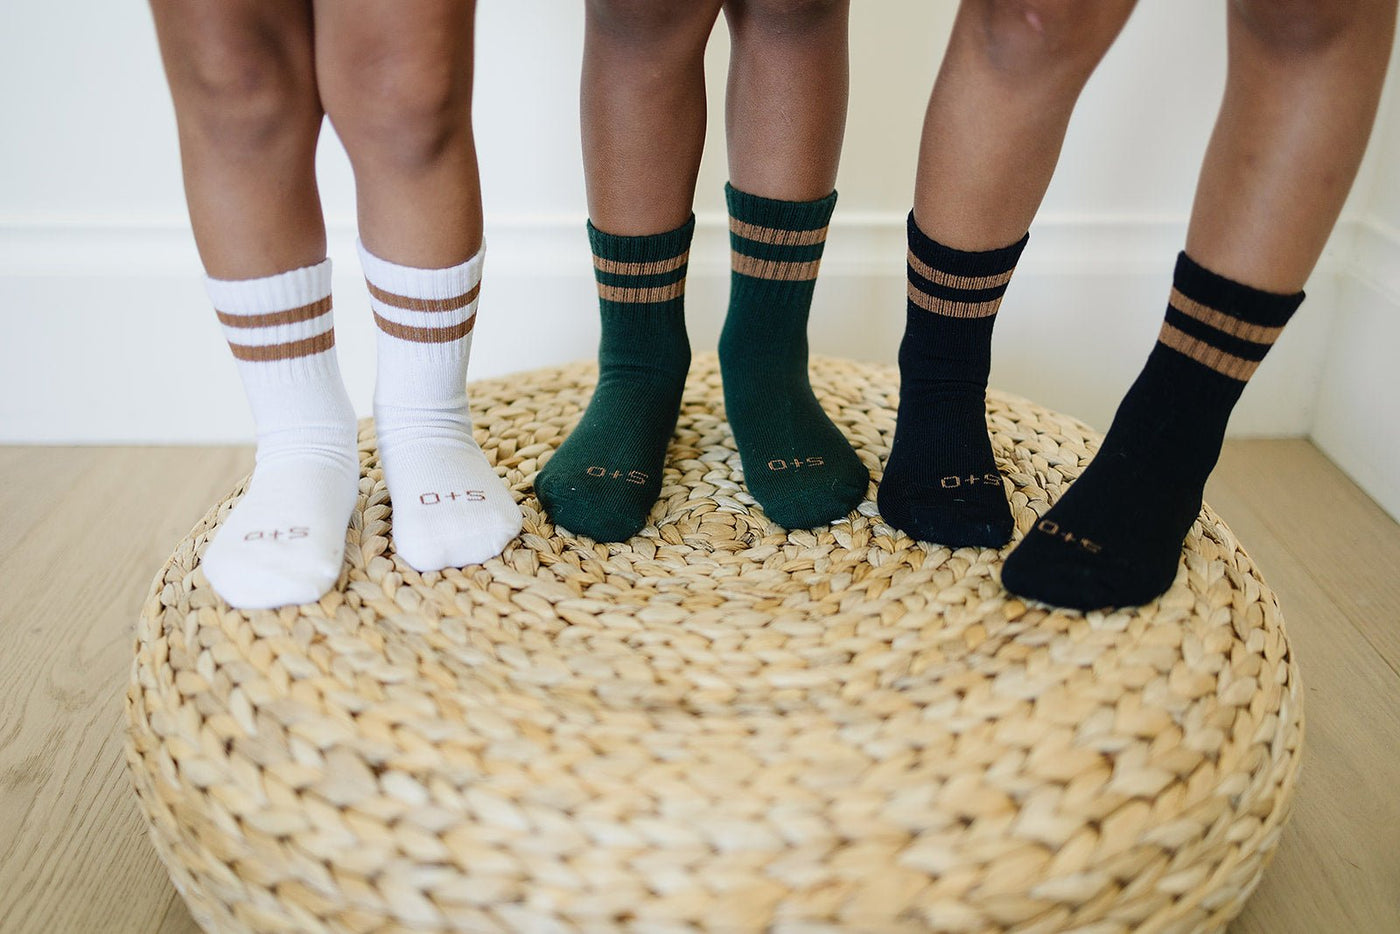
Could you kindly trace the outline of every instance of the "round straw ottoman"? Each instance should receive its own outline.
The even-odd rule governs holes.
[[[156,848],[197,921],[208,931],[877,932],[1219,931],[1239,912],[1277,843],[1291,798],[1301,745],[1301,689],[1275,598],[1230,531],[1208,507],[1191,532],[1175,586],[1147,607],[1085,614],[1025,604],[999,588],[1000,551],[918,544],[879,521],[872,495],[853,517],[813,531],[784,531],[768,521],[743,488],[713,355],[696,360],[652,524],[626,544],[596,544],[551,526],[529,482],[578,417],[596,376],[585,364],[473,385],[478,438],[522,503],[525,532],[498,559],[464,569],[419,575],[393,555],[390,508],[368,422],[360,434],[363,477],[341,584],[318,603],[274,611],[235,612],[213,594],[199,569],[201,552],[240,491],[211,509],[160,571],[139,620],[130,697],[128,761]],[[1088,461],[1097,439],[1082,423],[996,392],[987,409],[997,454],[1010,485],[1020,537]],[[877,478],[893,433],[897,383],[894,369],[821,358],[812,363],[816,392]]]

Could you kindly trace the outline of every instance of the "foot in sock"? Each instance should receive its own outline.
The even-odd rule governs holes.
[[[1162,594],[1176,577],[1183,540],[1200,511],[1205,483],[1218,458],[1228,418],[1246,383],[1303,298],[1303,293],[1284,295],[1256,290],[1208,271],[1183,254],[1178,258],[1173,289],[1163,328],[1146,365],[1121,404],[1101,448],[1079,479],[1031,530],[1006,560],[1001,580],[1010,592],[1051,604],[1080,609],[1141,605]]]
[[[347,525],[358,495],[359,464],[356,454],[356,420],[342,382],[335,354],[330,292],[331,264],[327,262],[256,280],[206,280],[207,289],[229,341],[254,418],[258,437],[256,465],[248,488],[214,536],[202,559],[203,572],[216,592],[232,606],[249,609],[315,602],[335,584],[342,570]]]
[[[392,537],[396,553],[419,572],[480,563],[498,555],[520,531],[522,518],[518,505],[474,439],[465,385],[479,290],[484,249],[460,265],[442,269],[422,269],[399,265],[375,256],[361,245],[360,252],[378,331],[378,361],[374,408],[379,454],[392,506]]]
[[[599,377],[592,399],[576,427],[536,476],[534,488],[554,524],[601,542],[623,541],[642,529],[659,494],[667,447],[675,428],[691,354],[684,324],[684,286],[694,218],[678,229],[657,235],[615,236],[588,226],[599,293],[602,331],[599,353]]]
[[[836,193],[814,202],[790,202],[759,197],[727,186],[733,263],[730,304],[719,347],[727,416],[741,457],[746,486],[771,520],[788,529],[810,528],[844,517],[864,499],[869,485],[868,470],[817,401],[809,382],[807,329],[808,315]]]
[[[1001,249],[977,252],[956,251],[927,237],[909,214],[908,293],[906,329],[899,353],[901,384],[895,436],[878,493],[879,510],[884,520],[916,539],[955,547],[970,546],[999,547],[1009,540],[1013,526],[1003,481],[994,459],[985,417],[985,395],[990,365],[992,332],[998,307],[1028,237]]]

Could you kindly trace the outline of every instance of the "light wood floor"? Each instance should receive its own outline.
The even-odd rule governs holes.
[[[130,667],[132,627],[150,580],[179,537],[249,468],[248,452],[232,448],[0,448],[0,803],[0,932],[186,933],[197,930],[146,840],[123,762],[123,698]],[[1207,497],[1233,527],[1281,598],[1306,689],[1306,752],[1293,815],[1273,864],[1232,932],[1266,933],[1400,932],[1400,529],[1306,441],[1230,443]]]

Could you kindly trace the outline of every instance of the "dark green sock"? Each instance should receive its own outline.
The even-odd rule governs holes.
[[[672,232],[647,236],[613,236],[588,226],[600,299],[602,331],[599,353],[599,378],[593,397],[575,429],[540,471],[533,485],[545,509],[555,524],[598,541],[622,541],[641,530],[659,493],[667,446],[674,431],[691,354],[684,323],[684,286],[694,218]]]
[[[733,267],[730,304],[719,347],[727,415],[740,453],[747,487],[771,519],[788,529],[810,528],[845,516],[864,499],[869,481],[868,471],[814,397],[808,377],[807,320],[817,272],[837,193],[813,202],[787,202],[760,197],[726,186],[730,217]]]

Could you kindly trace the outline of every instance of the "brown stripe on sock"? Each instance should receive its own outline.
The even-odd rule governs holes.
[[[1283,326],[1271,327],[1253,324],[1232,317],[1188,297],[1174,287],[1170,297],[1170,304],[1179,311],[1228,335],[1257,343],[1272,345],[1283,331]]]
[[[907,283],[907,293],[909,300],[922,309],[933,313],[955,318],[978,318],[991,316],[997,313],[1002,299],[998,298],[982,302],[953,302],[932,296],[918,289],[911,283]]]
[[[914,272],[929,281],[942,286],[961,289],[978,289],[998,287],[1007,284],[1011,280],[1014,269],[990,276],[971,276],[957,275],[933,268],[921,260],[910,249],[907,261]]]
[[[735,272],[755,278],[780,281],[805,281],[817,278],[820,259],[803,262],[782,261],[758,259],[732,250],[732,267]]]
[[[459,324],[442,327],[417,327],[401,324],[384,317],[377,312],[373,313],[374,320],[380,330],[392,337],[416,343],[447,343],[461,339],[471,332],[474,326],[475,314]]]
[[[654,303],[667,301],[681,297],[684,293],[685,283],[684,280],[668,285],[653,287],[622,287],[598,283],[598,295],[603,300],[620,303]]]
[[[334,332],[332,328],[321,333],[305,339],[269,345],[246,345],[229,342],[229,346],[235,358],[242,361],[265,362],[288,360],[311,355],[328,350],[334,346]]]
[[[257,328],[300,323],[312,320],[330,311],[332,306],[331,297],[327,296],[319,300],[299,307],[276,312],[257,314],[234,314],[215,309],[218,320],[224,325],[236,328]]]
[[[443,299],[426,299],[399,295],[380,288],[370,281],[366,280],[369,291],[372,297],[390,307],[419,312],[446,312],[459,310],[467,306],[478,297],[480,287],[480,282],[467,292],[454,297]]]
[[[594,253],[593,260],[595,269],[603,273],[633,276],[644,275],[656,275],[674,271],[687,263],[689,252],[688,250],[680,255],[666,259],[646,262],[621,262],[604,258]]]
[[[788,230],[760,226],[736,219],[730,216],[730,231],[741,237],[766,244],[785,246],[806,246],[824,242],[827,237],[828,230],[827,226],[814,230]]]
[[[1223,375],[1243,382],[1249,380],[1259,365],[1257,361],[1248,360],[1226,352],[1182,331],[1165,322],[1159,335],[1159,342],[1170,348]]]

